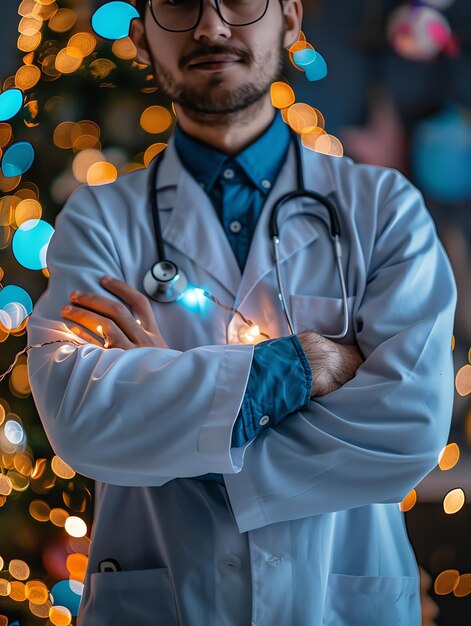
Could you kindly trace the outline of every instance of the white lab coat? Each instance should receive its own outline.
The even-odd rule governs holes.
[[[31,389],[41,419],[54,451],[78,472],[97,481],[91,550],[77,626],[364,626],[420,626],[418,569],[398,503],[434,467],[448,438],[454,393],[451,343],[457,291],[450,265],[420,192],[399,172],[302,150],[308,188],[333,196],[341,215],[345,273],[349,298],[350,331],[342,343],[357,343],[366,359],[353,379],[336,392],[311,400],[308,410],[295,413],[241,448],[230,449],[231,436],[250,372],[254,346],[238,344],[239,319],[208,301],[198,313],[181,304],[151,304],[161,331],[170,348],[104,349],[91,345],[54,344],[29,351],[28,363]],[[74,337],[60,311],[75,288],[116,298],[98,284],[103,273],[114,275],[143,291],[143,276],[156,259],[156,243],[146,192],[149,169],[123,175],[114,184],[76,190],[58,217],[48,251],[49,285],[36,304],[28,325],[29,344]],[[207,194],[181,165],[171,139],[158,175],[159,199],[167,255],[185,271],[190,282],[240,310],[273,338],[289,334],[278,302],[267,218],[275,199],[296,187],[295,154],[293,145],[259,219],[243,276]],[[322,222],[294,214],[307,209],[326,219],[325,208],[311,200],[300,200],[287,205],[282,216],[281,266],[296,331],[317,330],[329,334],[341,332],[341,292],[328,230]],[[123,571],[98,573],[99,560],[115,558]],[[207,473],[223,473],[225,486],[192,478]]]

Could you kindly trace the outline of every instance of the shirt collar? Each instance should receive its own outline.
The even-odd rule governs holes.
[[[210,192],[218,178],[222,175],[222,170],[230,163],[237,163],[251,182],[264,194],[268,194],[275,181],[277,176],[286,157],[291,137],[291,133],[277,110],[274,119],[264,134],[257,139],[237,155],[232,157],[193,137],[185,132],[177,122],[175,133],[175,145],[178,155],[184,166],[204,188],[206,192]]]

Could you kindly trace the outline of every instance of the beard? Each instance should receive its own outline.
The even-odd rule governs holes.
[[[237,54],[241,58],[241,62],[250,65],[253,69],[253,78],[248,82],[234,88],[224,87],[225,78],[215,75],[206,80],[199,87],[189,86],[183,82],[177,82],[170,71],[161,63],[153,68],[157,83],[163,92],[176,103],[180,105],[188,117],[199,122],[203,121],[208,124],[226,124],[230,119],[233,123],[240,113],[257,106],[269,92],[272,84],[283,76],[284,62],[284,49],[283,44],[285,31],[283,27],[275,53],[272,48],[256,60],[250,52],[234,48],[218,46],[200,48],[189,57],[181,60],[179,67],[183,68],[190,61],[204,55],[223,53]]]

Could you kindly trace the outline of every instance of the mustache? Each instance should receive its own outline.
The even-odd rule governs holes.
[[[252,54],[248,51],[233,47],[217,46],[205,46],[199,48],[184,56],[180,59],[179,68],[182,69],[188,64],[204,56],[215,54],[228,54],[240,57],[243,62],[250,62],[252,59]]]

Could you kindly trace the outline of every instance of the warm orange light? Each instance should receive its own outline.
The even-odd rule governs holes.
[[[0,123],[0,148],[2,148],[8,144],[12,137],[12,128],[10,124],[8,123]]]
[[[455,383],[456,389],[459,395],[464,397],[471,393],[471,365],[467,364],[461,368],[458,372],[456,376]]]
[[[60,50],[55,59],[55,66],[56,70],[64,74],[72,73],[76,71],[81,65],[83,60],[83,55],[79,49],[74,47],[69,46],[61,50]]]
[[[315,128],[318,124],[318,117],[316,111],[309,105],[302,103],[295,103],[288,109],[287,114],[288,124],[296,133],[301,134],[311,128]]]
[[[147,168],[154,157],[166,148],[168,144],[164,143],[155,143],[150,146],[146,149],[144,156],[144,163]]]
[[[31,16],[24,16],[20,21],[18,28],[19,33],[23,34],[27,36],[32,36],[39,32],[43,24],[42,20],[35,18]]]
[[[97,42],[95,37],[90,33],[84,32],[80,32],[75,34],[69,39],[68,46],[78,48],[84,57],[88,56],[90,54],[94,51]]]
[[[42,581],[38,580],[29,580],[25,585],[25,593],[26,597],[32,604],[36,605],[40,605],[45,603],[48,599],[49,594],[48,590],[46,586]]]
[[[460,451],[459,446],[455,443],[450,443],[441,450],[439,457],[438,464],[441,470],[446,471],[451,469],[458,463],[460,456]]]
[[[70,611],[67,607],[59,605],[55,605],[50,607],[49,614],[49,618],[51,622],[55,626],[67,626],[71,623],[72,619],[72,615]]]
[[[121,59],[126,60],[131,60],[135,58],[137,54],[137,49],[134,43],[129,37],[126,37],[121,39],[115,40],[112,46],[112,51],[114,55]]]
[[[399,507],[402,512],[406,512],[412,509],[415,505],[417,501],[417,493],[415,489],[412,489],[406,496],[403,501],[399,504]]]
[[[66,32],[71,29],[74,25],[77,19],[77,14],[70,9],[65,8],[61,8],[50,18],[49,23],[49,28],[55,32],[60,33]]]
[[[465,502],[465,495],[463,489],[458,488],[449,492],[444,498],[443,505],[445,513],[449,514],[453,514],[458,512],[463,506]]]
[[[55,129],[53,135],[53,141],[56,146],[62,149],[66,149],[71,148],[73,143],[71,137],[72,131],[76,123],[67,121],[59,124]]]
[[[284,109],[293,105],[295,101],[295,95],[293,89],[287,83],[281,82],[276,82],[271,85],[270,93],[272,105],[278,109]]]
[[[458,583],[453,591],[456,597],[465,597],[471,593],[471,573],[462,574],[459,578]]]
[[[86,178],[89,185],[92,186],[108,184],[113,182],[117,179],[118,173],[116,167],[111,163],[104,161],[99,161],[89,167]]]
[[[168,130],[172,123],[172,115],[165,107],[159,106],[150,106],[141,114],[140,123],[141,127],[147,132],[153,134],[157,134],[162,133]]]
[[[52,469],[57,476],[64,479],[70,479],[74,477],[76,473],[66,462],[59,457],[60,456],[55,455],[52,459],[51,464]]]
[[[452,592],[457,586],[459,582],[459,571],[452,569],[442,571],[439,575],[435,580],[434,586],[434,590],[437,595],[446,595]]]
[[[43,33],[39,32],[31,36],[20,34],[17,41],[17,45],[18,49],[24,52],[30,52],[34,50],[38,47],[41,42],[42,38],[42,34]]]
[[[15,86],[24,91],[33,87],[39,82],[41,76],[41,72],[39,68],[35,65],[22,65],[17,71],[15,75]]]

